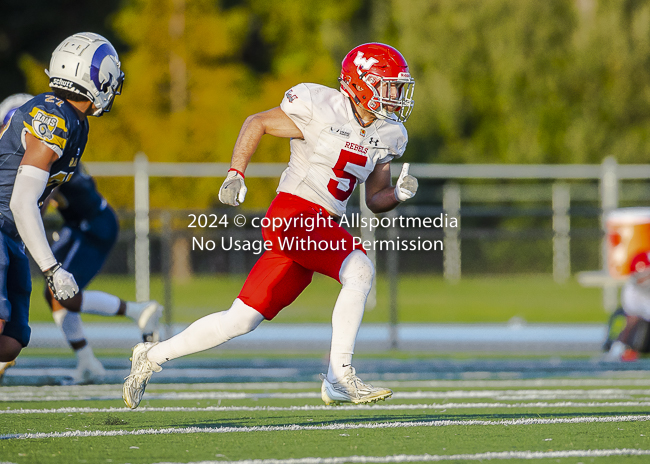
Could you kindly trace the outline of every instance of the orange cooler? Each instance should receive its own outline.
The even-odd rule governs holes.
[[[615,209],[606,217],[607,243],[607,254],[609,274],[615,278],[623,278],[630,274],[630,264],[632,260],[638,253],[650,251],[650,208],[639,207]]]

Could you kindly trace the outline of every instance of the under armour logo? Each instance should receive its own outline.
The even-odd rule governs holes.
[[[374,64],[380,62],[376,58],[372,57],[368,58],[369,59],[364,58],[364,52],[358,51],[357,55],[354,60],[354,64],[359,68],[366,71],[370,69]]]
[[[375,144],[374,145],[376,148],[378,145],[379,139],[374,139],[374,137],[372,137],[369,139],[369,143],[371,144]]]

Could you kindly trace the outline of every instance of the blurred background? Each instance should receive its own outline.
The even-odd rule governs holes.
[[[604,213],[619,206],[644,206],[650,203],[650,184],[643,166],[650,152],[650,0],[409,0],[306,1],[300,0],[108,0],[101,3],[69,0],[57,2],[4,0],[0,22],[0,101],[13,93],[49,91],[45,73],[52,50],[72,32],[91,31],[105,35],[118,50],[126,76],[124,90],[108,116],[91,119],[90,138],[84,158],[102,193],[119,212],[123,232],[104,271],[90,286],[128,298],[135,297],[136,254],[134,161],[138,152],[148,159],[148,293],[168,305],[170,322],[187,323],[206,313],[229,308],[257,255],[247,252],[191,250],[192,236],[215,240],[224,235],[259,239],[259,229],[188,228],[194,214],[261,216],[274,196],[280,165],[262,165],[249,180],[247,202],[237,211],[223,209],[216,196],[228,166],[219,175],[199,176],[202,167],[156,175],[156,163],[228,163],[240,127],[247,115],[279,105],[285,91],[299,82],[316,82],[336,88],[342,57],[358,43],[377,41],[396,46],[406,58],[416,82],[414,112],[406,125],[410,141],[403,161],[413,163],[412,173],[420,178],[420,191],[397,214],[425,218],[445,214],[461,218],[459,229],[378,230],[378,238],[394,235],[444,241],[446,251],[377,253],[378,281],[376,298],[365,322],[604,322],[617,304],[611,281],[580,285],[578,272],[604,270]],[[286,322],[328,322],[338,289],[338,283],[320,277],[278,320]],[[253,160],[257,163],[287,163],[289,156],[289,141],[271,138],[263,140]],[[37,277],[33,297],[33,320],[52,320],[39,293],[43,283]],[[52,212],[45,217],[49,231],[55,231],[61,220]],[[350,202],[349,213],[363,210],[357,192]]]

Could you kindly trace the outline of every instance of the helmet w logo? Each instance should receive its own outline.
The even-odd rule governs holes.
[[[354,64],[359,68],[365,71],[367,71],[375,64],[380,61],[373,57],[367,58],[369,59],[364,58],[364,54],[362,51],[358,51],[357,55],[354,60]]]

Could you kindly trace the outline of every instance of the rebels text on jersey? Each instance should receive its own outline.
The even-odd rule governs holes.
[[[342,216],[345,212],[347,202],[357,183],[364,183],[377,164],[386,163],[403,155],[409,137],[403,124],[395,121],[378,119],[366,128],[357,123],[349,98],[337,90],[317,84],[302,83],[286,92],[280,107],[303,133],[303,139],[291,139],[291,153],[289,165],[282,175],[277,191],[296,195],[323,207],[335,216]]]
[[[79,120],[76,111],[68,102],[57,97],[52,93],[44,93],[35,97],[16,110],[0,136],[0,226],[8,234],[18,236],[9,205],[18,168],[25,153],[26,146],[25,137],[29,133],[44,143],[59,156],[50,169],[50,176],[46,187],[39,201],[39,206],[55,187],[70,179],[86,146],[89,127],[87,120]]]

